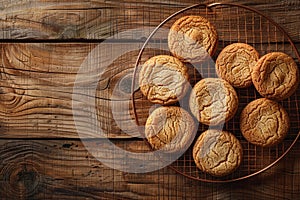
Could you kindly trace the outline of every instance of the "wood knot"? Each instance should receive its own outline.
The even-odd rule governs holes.
[[[40,177],[38,172],[32,164],[28,163],[19,163],[21,164],[13,165],[9,165],[6,169],[6,182],[8,183],[7,187],[2,188],[5,189],[5,193],[9,196],[14,197],[21,197],[19,198],[32,196],[35,192],[37,187],[38,186],[40,181]]]
[[[125,76],[120,80],[119,85],[119,90],[126,94],[131,94],[131,89],[132,79],[132,75],[127,75]]]

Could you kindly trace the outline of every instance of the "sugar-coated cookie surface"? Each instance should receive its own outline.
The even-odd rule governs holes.
[[[192,113],[198,120],[200,122],[207,125],[213,125],[211,126],[219,125],[226,122],[232,118],[235,114],[237,110],[238,106],[238,97],[235,90],[229,83],[222,79],[218,78],[205,78],[198,82],[194,87],[192,91],[190,96],[189,103],[190,109]]]
[[[256,63],[259,58],[258,52],[251,46],[247,44],[243,43],[234,43],[225,47],[220,53],[216,61],[216,71],[219,77],[227,81],[233,86],[239,88],[244,88],[248,87],[252,85],[252,79],[251,74]]]
[[[275,100],[282,100],[287,98],[293,94],[296,90],[298,86],[299,82],[299,71],[298,67],[293,58],[284,53],[280,52],[272,52],[274,53],[269,53],[260,58],[256,64],[253,70],[252,77],[253,83],[258,92],[264,97]]]
[[[172,56],[164,55],[159,55],[151,58],[144,63],[139,73],[139,84],[141,92],[145,95],[150,102],[165,105],[169,105],[175,103],[182,98],[186,93],[188,89],[189,83],[189,79],[188,70],[186,66],[178,59]]]
[[[215,28],[206,18],[199,16],[184,16],[177,20],[172,26],[169,33],[168,38],[168,45],[170,50],[173,55],[177,57],[181,60],[185,62],[200,62],[204,60],[213,55],[216,49],[218,38],[217,32]]]
[[[253,144],[265,147],[269,147],[277,144],[283,140],[288,133],[289,125],[289,118],[287,113],[281,105],[274,101],[265,98],[261,98],[253,101],[248,104],[243,110],[240,117],[240,128],[242,133],[246,140]]]
[[[181,107],[172,106],[164,107],[164,106],[156,109],[151,113],[146,122],[145,129],[145,135],[152,148],[156,150],[164,150],[170,152],[178,152],[183,149],[187,149],[187,145],[190,145],[193,139],[194,139],[194,135],[196,130],[194,121],[190,114]]]
[[[242,147],[238,139],[231,133],[226,131],[209,129],[201,134],[197,140],[193,148],[193,157],[197,167],[201,170],[214,176],[224,176],[229,174],[235,171],[241,163],[243,151]]]

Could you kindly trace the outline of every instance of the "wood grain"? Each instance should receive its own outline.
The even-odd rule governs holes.
[[[11,131],[15,133],[17,137],[23,135],[30,134],[33,132],[47,133],[46,135],[53,132],[57,134],[68,136],[68,133],[74,131],[73,124],[71,106],[71,93],[74,80],[74,76],[86,54],[93,47],[90,45],[60,45],[34,44],[30,45],[22,44],[17,44],[7,45],[3,44],[1,54],[2,59],[1,70],[1,120],[2,128],[1,135]],[[61,130],[62,125],[64,130]]]
[[[277,165],[264,173],[244,181],[235,183],[219,184],[212,184],[193,181],[175,173],[168,168],[144,174],[137,174],[127,173],[111,169],[103,165],[88,152],[80,141],[75,140],[30,140],[0,140],[0,160],[2,161],[0,165],[0,195],[2,199],[52,199],[56,198],[61,199],[81,199],[85,198],[90,199],[163,199],[236,199],[262,198],[275,199],[296,199],[299,197],[300,185],[298,179],[300,172],[300,161],[297,155],[300,153],[299,141],[288,156]],[[132,151],[140,151],[137,147],[141,145],[141,142],[132,140],[117,140],[113,142],[121,147],[129,149]],[[87,143],[96,147],[106,148],[107,144],[101,140],[92,140]]]
[[[193,4],[199,3],[199,1],[193,0],[189,0],[182,2],[178,0],[164,1],[121,1],[93,1],[89,2],[73,1],[64,0],[59,2],[52,0],[47,1],[43,0],[38,0],[22,1],[15,0],[11,1],[2,1],[0,7],[1,8],[0,15],[0,39],[35,39],[39,40],[44,39],[101,39],[109,37],[116,33],[133,28],[144,28],[146,32],[146,26],[156,26],[164,19],[171,14],[178,10]],[[295,41],[300,41],[300,32],[299,28],[294,28],[300,26],[300,15],[298,11],[300,6],[299,1],[295,0],[290,1],[280,0],[269,1],[249,0],[238,1],[234,0],[227,0],[222,2],[238,3],[250,6],[264,12],[267,15],[283,26]],[[202,3],[212,3],[215,1],[207,0]],[[233,26],[232,31],[236,30],[237,26]],[[226,27],[219,27],[221,30]]]
[[[78,138],[78,136],[73,117],[73,111],[91,105],[83,100],[86,96],[84,91],[89,89],[89,78],[80,83],[80,84],[87,88],[79,91],[78,98],[73,97],[74,84],[76,76],[80,76],[80,72],[86,73],[86,70],[79,71],[84,60],[90,51],[95,48],[96,44],[6,44],[2,46],[1,58],[2,62],[0,69],[1,78],[0,87],[1,91],[0,98],[0,120],[1,128],[0,137],[16,138],[21,137],[38,137],[55,138],[59,137],[70,138]],[[84,137],[104,137],[92,133],[93,127],[97,125],[110,137],[130,137],[139,135],[138,130],[134,128],[132,118],[131,97],[131,85],[133,69],[138,51],[127,52],[114,60],[110,56],[110,51],[105,51],[103,56],[108,60],[109,65],[99,65],[95,72],[91,71],[97,80],[97,86],[92,97],[95,101],[95,108],[91,111],[83,111],[78,120],[86,133]],[[91,121],[89,116],[91,112],[97,115],[97,121]],[[152,55],[153,51],[149,51],[147,56],[144,60]],[[124,128],[123,130],[132,134],[130,135],[126,134],[119,128]],[[146,107],[139,112],[145,112]]]

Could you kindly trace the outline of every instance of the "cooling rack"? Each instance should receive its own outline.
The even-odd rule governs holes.
[[[275,51],[281,51],[293,57],[299,67],[300,57],[296,47],[289,36],[284,29],[273,20],[265,15],[261,12],[247,6],[229,3],[215,3],[211,4],[198,4],[183,9],[171,15],[158,25],[146,40],[141,49],[137,58],[133,75],[132,88],[132,104],[134,117],[137,125],[143,126],[147,118],[147,114],[138,111],[153,107],[141,93],[139,90],[134,90],[137,83],[138,72],[143,63],[149,58],[155,55],[164,54],[172,54],[164,48],[160,49],[151,49],[151,43],[158,43],[162,47],[167,45],[167,33],[162,33],[162,29],[169,29],[176,20],[181,17],[187,15],[200,15],[208,19],[216,28],[218,32],[219,40],[217,50],[212,58],[215,62],[217,56],[222,49],[229,44],[237,42],[242,42],[252,45],[258,51],[261,56],[267,53]],[[300,114],[299,110],[300,104],[300,86],[297,90],[290,98],[279,102],[288,112],[290,119],[290,127],[288,135],[283,142],[273,147],[267,148],[259,147],[251,144],[244,139],[240,131],[239,124],[239,119],[242,109],[251,101],[260,97],[253,86],[245,89],[236,89],[239,99],[239,107],[236,116],[224,125],[223,129],[232,132],[240,141],[243,147],[243,160],[239,168],[233,173],[224,177],[214,177],[199,170],[196,166],[193,159],[192,154],[193,143],[187,151],[178,159],[172,163],[169,167],[176,172],[192,179],[207,182],[232,182],[248,178],[258,174],[268,169],[274,165],[285,156],[296,142],[300,134]],[[191,78],[190,82],[192,86],[202,78],[213,77],[217,77],[213,62],[206,62],[189,68],[189,73]],[[200,134],[208,128],[205,125],[199,124],[197,133],[194,142]],[[140,133],[143,135],[143,128]]]

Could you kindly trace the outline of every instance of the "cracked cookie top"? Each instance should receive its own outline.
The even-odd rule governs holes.
[[[186,149],[187,145],[190,145],[193,139],[196,130],[194,121],[190,114],[182,108],[174,106],[164,107],[164,106],[156,109],[151,113],[146,122],[145,129],[145,135],[152,148],[156,150],[162,149],[169,152],[177,152],[183,149]]]
[[[240,165],[242,158],[242,154],[243,152],[242,147],[238,139],[234,135],[229,132],[220,130],[209,129],[201,134],[197,140],[193,148],[193,157],[197,167],[201,170],[214,176],[224,176],[229,174],[233,172]]]
[[[246,140],[253,144],[265,147],[269,147],[277,144],[283,140],[287,133],[289,128],[289,118],[287,113],[281,105],[274,101],[264,98],[260,98],[249,103],[243,110],[240,117],[240,128],[242,133]]]
[[[226,122],[232,118],[236,112],[238,107],[238,98],[235,90],[229,83],[222,79],[218,78],[205,78],[198,82],[194,87],[192,91],[190,96],[189,103],[190,109],[193,115],[197,118],[199,122],[208,125],[216,126]]]
[[[252,77],[253,83],[258,92],[264,97],[275,100],[282,100],[292,95],[296,90],[298,86],[299,80],[299,71],[297,65],[293,59],[285,53],[279,52],[272,52],[274,53],[269,53],[260,58],[256,64],[253,70]]]
[[[185,62],[200,62],[206,59],[214,54],[217,44],[218,37],[217,32],[214,26],[206,19],[200,16],[184,16],[177,20],[172,26],[169,33],[168,38],[168,45],[170,50],[172,54],[181,60]]]
[[[188,89],[189,83],[189,78],[187,68],[180,60],[172,56],[164,55],[159,55],[151,58],[144,63],[139,73],[139,83],[141,92],[145,95],[150,102],[165,105],[169,105],[175,103],[182,98],[186,93]]]
[[[248,87],[252,85],[252,79],[251,74],[254,66],[259,58],[258,52],[251,46],[247,44],[243,43],[235,43],[225,47],[221,52],[218,57],[216,61],[216,71],[219,77],[227,81],[233,86],[239,88],[244,88]]]

